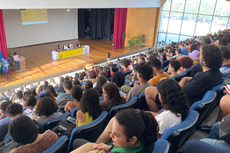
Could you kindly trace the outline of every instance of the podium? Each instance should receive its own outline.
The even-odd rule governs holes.
[[[19,58],[20,62],[20,69],[26,69],[25,58],[24,56],[20,56]]]

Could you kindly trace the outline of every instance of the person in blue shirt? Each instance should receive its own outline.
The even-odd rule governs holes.
[[[0,115],[1,113],[0,118],[0,142],[2,142],[8,131],[8,126],[11,121],[11,119],[8,115],[7,117],[6,111],[7,107],[11,104],[13,103],[9,100],[5,100],[7,101],[3,101],[1,104],[0,109]]]
[[[189,51],[185,46],[184,48],[183,44],[179,44],[179,48],[181,49],[181,54],[186,55],[190,54],[189,53]]]
[[[71,81],[68,80],[64,81],[63,86],[63,87],[66,93],[63,93],[59,95],[57,95],[59,96],[55,99],[58,100],[62,98],[65,98],[70,101],[74,101],[74,100],[71,95],[72,84]]]

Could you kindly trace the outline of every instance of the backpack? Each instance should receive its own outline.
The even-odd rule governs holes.
[[[66,112],[64,110],[65,106],[69,100],[65,98],[61,98],[57,100],[56,101],[56,102],[58,106],[58,112],[62,112],[62,113]]]
[[[57,134],[59,138],[64,135],[71,136],[72,131],[76,126],[76,120],[73,116],[72,118],[70,115],[66,117],[61,120],[56,127],[55,127],[51,130],[53,131]]]

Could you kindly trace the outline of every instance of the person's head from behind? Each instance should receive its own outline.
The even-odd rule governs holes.
[[[89,72],[89,75],[90,79],[95,79],[97,76],[95,71],[93,70]]]
[[[15,51],[13,55],[17,55],[17,51],[16,53]]]
[[[27,96],[26,103],[26,105],[24,106],[32,108],[36,105],[37,101],[34,95],[30,94]]]
[[[71,91],[71,95],[72,97],[73,98],[78,101],[80,101],[80,100],[82,96],[82,89],[80,85],[74,85]]]
[[[12,104],[12,101],[8,100],[4,100],[6,101],[1,102],[0,109],[0,114],[2,114],[6,115],[6,110],[9,105]]]
[[[156,85],[159,94],[159,98],[163,106],[166,110],[170,110],[173,114],[174,113],[178,116],[182,115],[181,116],[183,121],[186,118],[189,111],[189,107],[187,99],[185,94],[180,86],[175,80],[171,79],[166,79],[161,81]]]
[[[160,70],[162,70],[162,66],[160,60],[155,58],[154,58],[150,60],[149,63],[153,70],[153,74],[156,75],[156,72]]]
[[[183,48],[185,46],[181,43],[179,43],[178,46],[179,48]]]
[[[94,120],[101,114],[102,110],[100,106],[99,98],[99,94],[97,90],[92,88],[93,89],[90,89],[86,90],[82,96],[81,100],[80,101],[80,110],[84,113],[88,112],[89,114]]]
[[[161,59],[161,62],[167,61],[166,54],[167,53],[162,52],[160,55]]]
[[[124,69],[126,68],[130,65],[130,61],[128,59],[124,58],[122,61],[122,65],[120,66]]]
[[[97,83],[96,87],[101,88],[107,81],[107,80],[104,76],[100,76],[97,81]]]
[[[125,82],[125,79],[124,74],[118,71],[119,72],[115,72],[112,77],[111,80],[111,82],[113,82],[119,87],[123,86]]]
[[[93,83],[89,80],[87,80],[84,85],[84,89],[85,91],[89,89],[93,88]]]
[[[216,69],[214,68],[219,69],[221,66],[223,61],[223,57],[222,53],[218,47],[213,45],[204,45],[201,47],[200,62],[201,66],[204,67],[211,69]]]
[[[100,71],[98,77],[102,76],[106,77],[106,72],[104,71]]]
[[[21,105],[17,103],[13,103],[9,105],[6,110],[6,114],[11,118],[11,120],[15,119],[16,117],[23,114],[23,110],[22,105]]]
[[[67,93],[69,92],[70,94],[72,87],[72,82],[68,80],[64,81],[63,85],[64,89]]]
[[[51,115],[53,115],[53,113],[57,112],[58,108],[58,107],[55,101],[52,99],[48,97],[43,97],[45,98],[40,98],[39,97],[37,106],[36,111],[36,113],[38,116],[45,117],[43,116],[47,117]]]
[[[203,44],[211,44],[211,41],[209,37],[205,37],[203,41]]]
[[[173,72],[177,72],[178,68],[179,70],[181,66],[179,61],[174,59],[171,59],[169,62],[168,72],[173,73]]]
[[[22,100],[23,99],[23,95],[22,91],[19,90],[16,95],[16,97],[18,100]]]
[[[21,145],[24,145],[33,143],[37,138],[38,134],[38,130],[34,121],[29,118],[30,117],[23,115],[21,115],[12,120],[9,126],[9,132],[15,142]]]
[[[221,37],[219,40],[219,47],[220,45],[227,46],[228,44],[227,39],[225,37]]]
[[[223,59],[224,57],[222,65],[225,65],[230,63],[230,48],[229,48],[225,46],[219,46],[220,49],[223,55]]]
[[[50,86],[47,86],[46,90],[53,94],[54,97],[57,97],[58,96],[53,86],[52,85],[48,85]]]
[[[110,136],[112,139],[114,145],[121,148],[130,148],[132,147],[141,145],[143,143],[144,147],[152,146],[157,140],[158,124],[154,117],[148,112],[132,109],[126,109],[118,112],[113,122],[112,127],[112,134],[111,132]]]
[[[81,85],[81,83],[76,77],[73,82],[73,86],[76,85],[82,86]]]
[[[48,83],[49,82],[45,81],[43,86],[43,90],[47,90],[48,84]]]
[[[141,63],[136,66],[135,65],[135,70],[137,74],[137,78],[141,81],[141,80],[144,81],[148,81],[151,77],[151,76],[153,73],[153,69],[149,64],[144,62],[145,63]]]
[[[181,67],[185,70],[193,66],[193,61],[190,57],[184,56],[186,57],[183,57],[180,59],[180,63]]]
[[[197,45],[196,44],[192,44],[191,49],[190,47],[190,52],[195,51],[193,50],[197,50]]]

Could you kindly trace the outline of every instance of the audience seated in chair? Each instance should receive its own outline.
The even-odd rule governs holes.
[[[123,104],[126,102],[124,98],[120,96],[120,94],[118,88],[116,84],[112,82],[107,82],[109,83],[104,84],[102,88],[104,100],[101,104],[102,109],[108,112],[109,112],[110,109],[115,106]],[[121,73],[120,71],[119,73]]]
[[[122,62],[121,66],[123,70],[119,71],[122,72],[124,74],[126,72],[130,71],[131,70],[127,67],[130,65],[130,61],[128,59],[124,58],[122,61]]]
[[[203,71],[193,77],[184,77],[179,83],[179,84],[183,89],[189,100],[191,106],[194,102],[201,100],[206,92],[216,86],[222,83],[223,82],[222,75],[219,69],[222,64],[223,58],[222,54],[219,48],[213,45],[205,45],[201,47],[200,61]]]
[[[222,65],[220,69],[220,71],[223,75],[224,77],[230,74],[230,48],[223,46],[221,46],[219,47],[223,54],[223,58],[224,58]]]
[[[87,89],[84,93],[80,101],[80,110],[77,111],[76,116],[76,126],[79,126],[87,124],[93,121],[94,120],[101,114],[102,110],[99,103],[100,103],[99,100],[98,91],[95,89]]]
[[[179,61],[174,59],[172,59],[169,61],[169,65],[168,70],[167,72],[171,74],[170,77],[171,78],[179,74],[176,72],[179,70],[181,66]]]
[[[29,117],[22,115],[13,120],[10,124],[9,127],[9,132],[11,136],[12,136],[14,141],[21,145],[20,147],[16,148],[11,150],[10,153],[27,153],[42,152],[49,148],[50,147],[58,140],[58,136],[53,132],[48,130],[42,134],[38,134],[38,130],[35,123]]]
[[[0,115],[1,113],[0,118],[0,142],[2,142],[8,131],[8,126],[11,121],[11,118],[8,116],[7,115],[6,111],[8,106],[13,103],[9,100],[5,101],[3,101],[0,106]]]
[[[62,99],[60,98],[64,98],[70,101],[74,101],[73,97],[71,97],[72,82],[67,80],[65,82],[64,80],[63,87],[66,93],[59,94],[56,99],[57,100]]]
[[[113,82],[119,87],[117,88],[121,88],[124,84],[125,82],[125,78],[123,73],[119,72],[115,72],[112,77],[111,80],[111,82]]]
[[[36,115],[40,116],[39,117],[38,119],[35,115],[33,115],[33,119],[37,119],[35,120],[40,127],[42,127],[45,121],[47,121],[47,120],[56,118],[62,115],[63,114],[59,112],[57,113],[56,113],[58,109],[58,107],[55,101],[52,99],[48,97],[43,97],[45,98],[40,98],[38,99],[38,103],[36,107]]]
[[[153,71],[153,75],[156,75],[148,81],[154,86],[156,86],[158,82],[159,82],[161,78],[166,77],[166,78],[170,78],[170,75],[169,77],[168,73],[162,71],[161,63],[158,59],[154,58],[151,58],[149,62],[150,66],[152,66]]]
[[[99,76],[96,84],[95,89],[97,89],[97,90],[99,94],[99,96],[102,96],[102,88],[105,83],[107,83],[107,81],[106,77],[102,76],[100,76],[100,78]]]
[[[193,66],[193,60],[189,57],[185,56],[180,59],[180,63],[181,67],[178,71],[179,74],[183,73],[185,71]]]
[[[27,115],[28,117],[32,118],[32,114],[33,110],[36,105],[37,101],[35,97],[33,96],[35,95],[29,94],[26,99],[25,109],[24,107],[23,111],[23,115]]]
[[[80,100],[82,96],[82,90],[81,86],[77,85],[76,85],[72,87],[71,92],[71,97],[72,97],[76,100],[72,101],[68,101],[66,105],[65,106],[64,110],[67,112],[73,113],[72,112],[75,107],[79,107],[80,105]]]
[[[134,96],[138,97],[140,93],[144,92],[145,88],[149,86],[151,86],[151,82],[150,84],[148,81],[153,73],[153,70],[149,64],[145,62],[144,62],[139,64],[135,67],[135,71],[137,75],[137,77],[139,81],[139,85],[136,85],[136,86],[132,88],[127,86],[123,86],[121,89],[121,91],[126,92],[124,93],[129,93],[123,97],[125,98],[127,102],[131,100]]]
[[[108,145],[104,143],[97,144],[91,143],[87,143],[88,142],[81,139],[80,140],[76,139],[74,142],[74,148],[79,148],[75,150],[71,153],[85,152],[98,149],[99,150],[103,150],[109,152],[131,152],[150,153],[152,152],[154,143],[157,141],[157,137],[158,127],[157,123],[153,116],[149,113],[148,112],[140,111],[132,109],[126,109],[128,110],[123,110],[118,113],[113,119],[113,123],[111,125],[111,132],[110,137],[113,141],[113,145],[111,146]],[[85,143],[86,143],[86,144],[81,147],[80,146]]]

